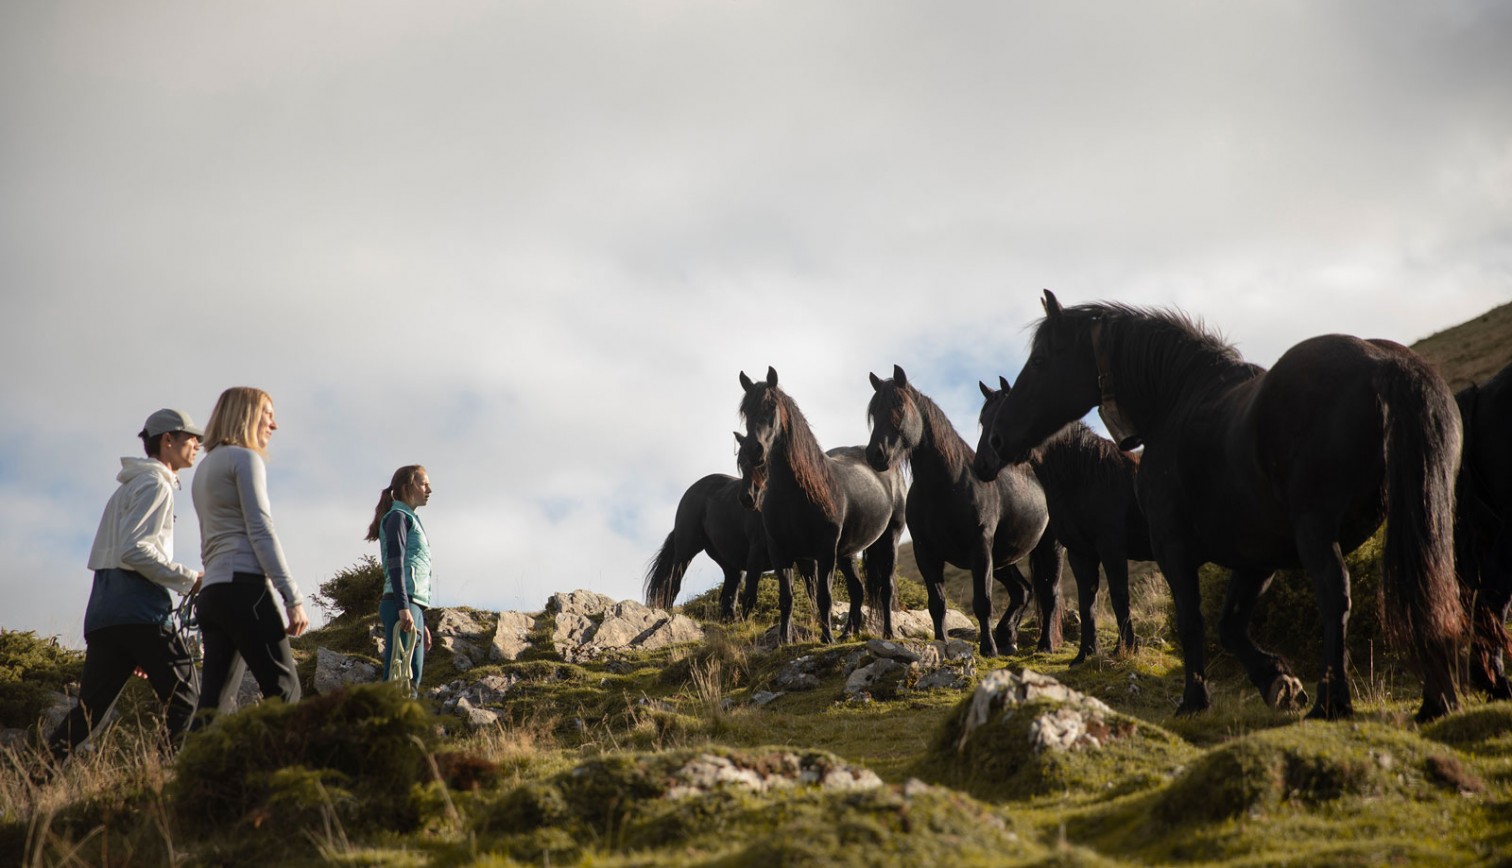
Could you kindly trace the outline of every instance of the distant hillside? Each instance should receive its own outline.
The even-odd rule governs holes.
[[[1431,361],[1445,377],[1456,392],[1473,382],[1482,383],[1512,362],[1512,302],[1493,309],[1467,322],[1418,341],[1411,347]]]
[[[1435,365],[1456,392],[1473,382],[1483,382],[1512,362],[1512,302],[1497,307],[1471,320],[1418,341],[1411,347]],[[958,608],[970,613],[970,572],[947,566],[945,572],[947,598]],[[914,558],[911,543],[905,543],[899,550],[897,571],[899,575],[921,582]],[[1067,595],[1067,606],[1075,608],[1075,586],[1068,567],[1063,567],[1063,587]],[[1131,564],[1131,584],[1137,582],[1141,575],[1155,571],[1154,564]],[[995,610],[1000,611],[1007,594],[994,583]],[[1105,586],[1099,596],[1099,605],[1105,605],[1106,592]]]

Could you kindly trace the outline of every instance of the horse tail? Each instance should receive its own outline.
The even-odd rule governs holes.
[[[680,589],[681,580],[689,564],[688,560],[678,561],[676,550],[676,530],[667,535],[667,539],[649,564],[643,584],[646,605],[653,608],[668,609],[672,606]]]
[[[1442,703],[1445,711],[1455,705],[1455,662],[1467,626],[1457,584],[1454,560],[1455,489],[1462,442],[1461,424],[1454,397],[1440,377],[1419,358],[1405,355],[1397,357],[1377,375],[1378,394],[1384,397],[1386,417],[1386,472],[1387,516],[1382,569],[1389,619],[1398,637],[1408,640],[1418,655],[1425,679],[1425,702]]]

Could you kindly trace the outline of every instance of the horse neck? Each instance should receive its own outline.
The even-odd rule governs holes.
[[[915,400],[921,419],[922,435],[919,443],[912,451],[911,460],[915,481],[927,481],[934,479],[953,481],[970,465],[975,453],[958,433],[940,408],[928,397],[915,390]]]
[[[1145,433],[1154,430],[1180,409],[1201,401],[1203,397],[1231,383],[1252,378],[1258,369],[1239,360],[1230,348],[1206,342],[1199,338],[1177,333],[1180,328],[1167,324],[1154,325],[1154,334],[1125,334],[1115,338],[1111,359],[1116,401],[1123,412]]]

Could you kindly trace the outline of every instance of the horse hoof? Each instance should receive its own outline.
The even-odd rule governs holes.
[[[1353,716],[1352,704],[1335,704],[1329,707],[1320,702],[1313,706],[1305,717],[1310,720],[1336,720],[1349,718]]]
[[[1189,717],[1194,716],[1207,710],[1208,706],[1204,704],[1197,704],[1183,701],[1174,714],[1178,717]]]
[[[1308,696],[1302,682],[1292,675],[1280,674],[1271,683],[1265,693],[1266,702],[1273,710],[1284,711],[1296,710],[1307,706]]]

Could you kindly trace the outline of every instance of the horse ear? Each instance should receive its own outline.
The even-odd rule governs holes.
[[[979,381],[979,387],[984,397],[985,398],[990,399],[994,394],[993,390],[983,382]]]
[[[754,384],[752,380],[742,371],[741,371],[739,376],[741,385],[745,391],[750,391]]]
[[[1000,375],[1001,392],[1006,393],[1010,391],[1010,385],[1004,376]]]
[[[738,431],[733,432],[735,440],[738,444],[743,446],[745,442],[745,437],[742,433]]]
[[[893,374],[893,378],[896,384],[901,387],[907,386],[907,376],[901,366],[895,364]]]
[[[880,391],[882,381],[873,372],[868,374],[871,383],[875,391]]]
[[[1042,304],[1048,318],[1058,317],[1062,312],[1062,308],[1053,292],[1045,288]]]
[[[776,387],[778,384],[778,377],[777,373],[773,367],[769,366],[766,379],[766,382],[769,387]]]

